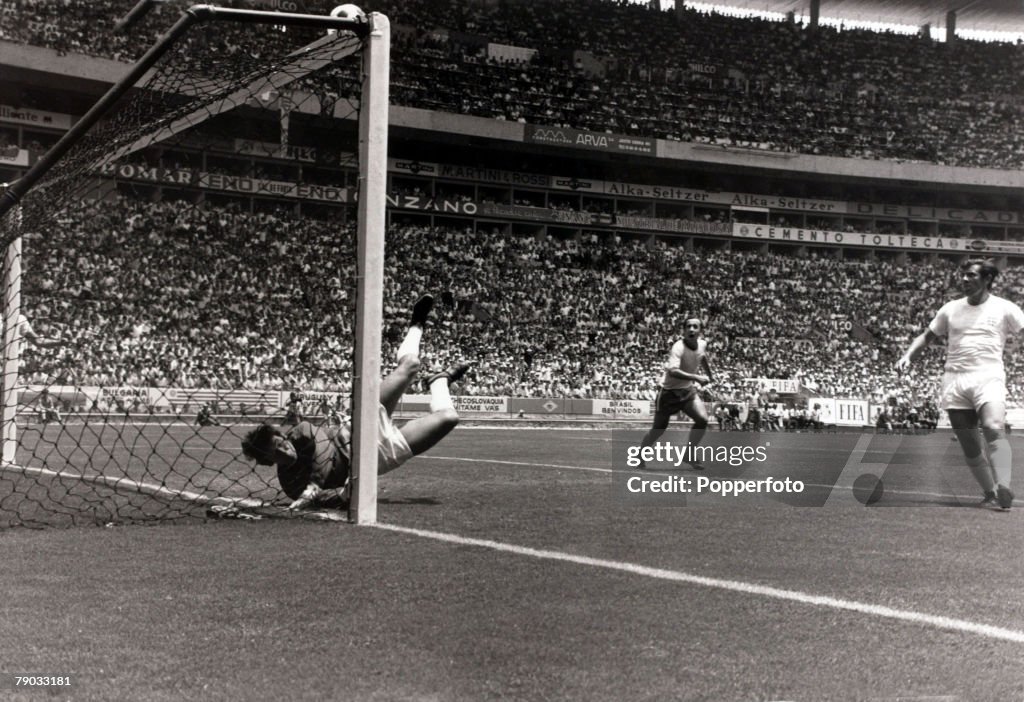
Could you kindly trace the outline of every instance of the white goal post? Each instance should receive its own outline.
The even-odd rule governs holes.
[[[356,524],[374,524],[377,518],[378,423],[379,419],[384,267],[384,244],[386,221],[387,148],[389,121],[390,27],[387,17],[373,12],[370,16],[370,33],[366,44],[363,69],[365,76],[359,122],[360,179],[359,184],[357,254],[358,265],[353,414],[352,478],[350,517]]]

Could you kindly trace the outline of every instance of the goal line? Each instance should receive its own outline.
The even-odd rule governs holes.
[[[348,521],[347,513],[334,509],[324,509],[289,511],[284,505],[248,497],[234,497],[223,495],[209,495],[185,489],[174,489],[164,485],[122,477],[90,475],[68,470],[56,470],[13,463],[0,463],[0,472],[55,479],[80,481],[84,484],[99,485],[121,493],[140,494],[169,502],[183,501],[202,507],[221,507],[252,510],[255,517],[304,518],[325,521]],[[215,511],[211,516],[219,515]]]

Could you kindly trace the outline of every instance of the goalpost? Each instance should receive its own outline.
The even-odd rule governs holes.
[[[0,468],[0,526],[169,519],[207,513],[245,517],[289,516],[275,476],[239,457],[239,436],[261,421],[281,422],[289,398],[305,391],[319,399],[321,410],[352,411],[352,495],[349,518],[359,524],[376,521],[377,433],[382,335],[390,29],[387,17],[350,7],[338,17],[199,6],[192,6],[65,135],[0,196],[0,234],[4,246],[3,464]],[[197,407],[214,408],[224,421],[192,428]],[[339,332],[347,332],[355,353],[343,359]],[[288,232],[298,232],[315,252],[298,250]],[[287,251],[280,276],[266,262]],[[23,338],[30,326],[53,343]],[[338,518],[337,511],[309,512],[313,518]],[[292,325],[296,304],[310,317]],[[269,327],[275,320],[289,325],[288,336]],[[266,314],[264,304],[284,305],[284,313]],[[272,278],[262,289],[255,281],[263,274]],[[312,265],[323,275],[304,277]],[[266,117],[277,107],[277,124]],[[278,141],[266,141],[276,126]],[[348,220],[355,201],[355,226]],[[294,144],[296,130],[306,143]]]

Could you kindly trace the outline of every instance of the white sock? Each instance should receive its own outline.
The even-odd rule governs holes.
[[[420,350],[420,344],[423,333],[423,328],[417,325],[409,328],[403,341],[397,351],[397,356],[396,360],[401,360],[401,358],[407,355],[412,355],[419,356]]]
[[[449,379],[445,376],[440,376],[430,384],[430,392],[431,396],[430,403],[430,408],[431,412],[448,409],[454,409],[454,405],[450,394],[449,385]]]
[[[986,493],[995,492],[995,482],[992,469],[983,451],[977,456],[973,458],[966,458],[966,463],[976,480]]]

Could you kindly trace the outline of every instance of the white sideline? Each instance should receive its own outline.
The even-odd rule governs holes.
[[[965,633],[986,638],[1024,644],[1024,632],[952,618],[870,604],[731,580],[707,577],[684,572],[650,567],[631,563],[594,558],[557,551],[538,549],[499,542],[389,524],[377,523],[371,527],[459,545],[474,546],[517,555],[600,568],[646,577],[707,587],[809,605],[854,612],[945,630]]]

